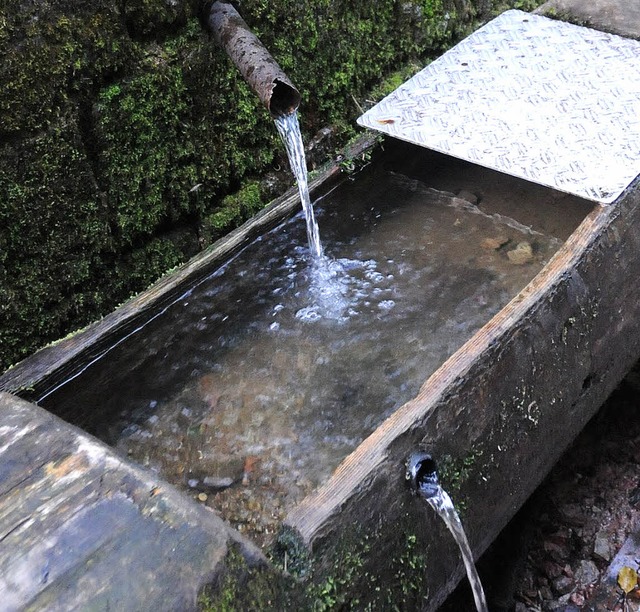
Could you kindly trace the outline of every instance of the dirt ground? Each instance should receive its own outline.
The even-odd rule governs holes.
[[[478,563],[491,612],[544,612],[549,611],[576,612],[580,610],[637,612],[640,608],[640,588],[634,584],[640,562],[640,387],[640,362],[618,387],[561,459],[547,478]],[[475,610],[467,583],[463,582],[442,608],[441,612]],[[628,582],[619,574],[622,567],[632,568],[625,570]],[[626,596],[618,578],[629,592]]]

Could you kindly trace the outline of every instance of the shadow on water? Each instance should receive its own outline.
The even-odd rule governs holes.
[[[326,251],[323,258],[309,256],[302,213],[255,241],[207,279],[181,297],[162,314],[42,402],[45,407],[80,426],[182,487],[209,481],[210,503],[234,524],[265,539],[290,506],[327,479],[341,460],[399,406],[413,397],[430,374],[517,293],[535,275],[560,245],[560,241],[435,189],[400,173],[398,164],[384,156],[352,180],[346,180],[315,205]],[[510,253],[517,249],[524,258],[514,259]]]

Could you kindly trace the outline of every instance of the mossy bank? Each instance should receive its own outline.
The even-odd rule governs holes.
[[[258,179],[286,163],[271,120],[222,51],[215,46],[203,25],[207,5],[200,0],[0,0],[0,297],[0,371],[47,343],[111,311],[114,307],[252,215],[275,195]],[[362,2],[355,0],[242,0],[239,11],[302,92],[301,120],[307,140],[323,127],[331,124],[336,144],[352,136],[359,107],[370,105],[371,93],[390,73],[411,62],[424,63],[506,5],[488,0],[433,0]],[[516,0],[509,5],[531,8]]]

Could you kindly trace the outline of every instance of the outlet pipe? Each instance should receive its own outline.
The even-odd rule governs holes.
[[[297,110],[301,100],[301,95],[257,37],[251,31],[248,26],[230,2],[218,0],[211,5],[208,20],[208,25],[216,41],[225,51],[262,102],[274,117],[291,114]]]
[[[470,585],[472,589],[475,604],[478,612],[489,612],[483,588],[475,566],[473,555],[460,519],[451,499],[445,490],[440,486],[436,462],[430,454],[418,451],[413,453],[408,459],[406,466],[406,478],[409,482],[412,492],[424,499],[443,520],[454,538],[460,550]]]

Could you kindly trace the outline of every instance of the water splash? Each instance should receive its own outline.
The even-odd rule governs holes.
[[[304,148],[297,115],[295,111],[289,114],[275,117],[274,122],[287,151],[291,169],[297,182],[298,188],[306,222],[308,242],[310,251],[316,258],[320,258],[323,253],[318,227],[309,194],[307,169]]]
[[[394,262],[388,261],[382,264],[373,259],[363,260],[348,258],[332,258],[324,255],[309,262],[305,262],[306,268],[302,274],[305,280],[295,297],[304,298],[305,306],[296,312],[296,318],[304,322],[327,321],[346,323],[358,317],[371,317],[382,318],[396,306],[394,275],[388,273]]]
[[[440,486],[437,474],[435,461],[427,453],[415,453],[409,459],[407,466],[407,477],[411,482],[412,489],[426,501],[443,520],[454,538],[460,550],[467,575],[472,590],[477,612],[488,612],[484,591],[476,569],[473,556],[464,529],[450,497],[444,489]]]

